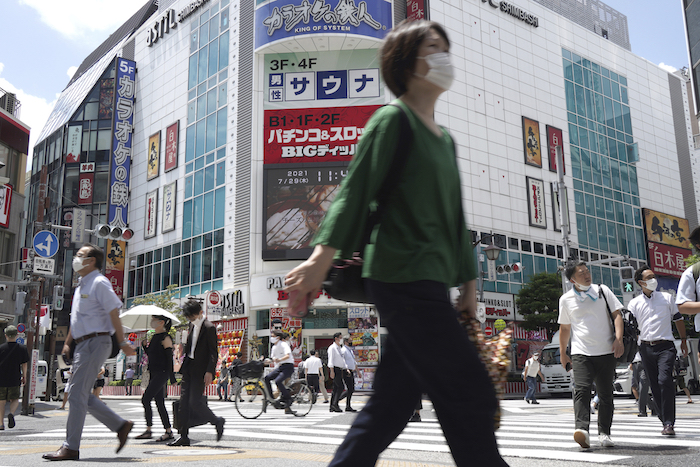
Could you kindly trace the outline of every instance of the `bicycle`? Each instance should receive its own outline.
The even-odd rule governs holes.
[[[273,398],[262,379],[264,371],[264,365],[262,361],[253,361],[246,364],[239,365],[236,369],[241,380],[241,384],[236,392],[234,400],[237,411],[245,419],[255,419],[268,409],[266,405],[270,404],[277,408],[283,408],[278,400]],[[292,397],[290,405],[296,417],[303,417],[309,413],[313,405],[313,394],[305,379],[294,379],[285,385],[290,391]]]

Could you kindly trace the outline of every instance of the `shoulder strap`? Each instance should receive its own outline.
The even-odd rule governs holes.
[[[696,301],[700,301],[700,297],[697,296],[697,282],[700,277],[700,261],[692,265],[692,270],[694,281],[694,289],[696,293]]]
[[[603,291],[603,285],[599,283],[599,296],[603,298],[606,304],[606,308],[611,322],[613,334],[615,333],[615,329],[614,320],[612,316],[612,312],[610,308],[606,297],[604,292]]]

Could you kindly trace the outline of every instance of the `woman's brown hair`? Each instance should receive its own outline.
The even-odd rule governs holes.
[[[404,20],[388,33],[380,50],[381,66],[381,71],[385,82],[393,94],[399,97],[407,91],[407,83],[414,69],[419,47],[431,29],[435,30],[446,42],[449,48],[450,43],[446,33],[442,26],[435,22],[422,20],[414,21]]]

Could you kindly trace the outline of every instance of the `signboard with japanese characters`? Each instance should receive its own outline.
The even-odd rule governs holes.
[[[556,161],[556,148],[561,147],[563,160],[565,160],[563,150],[564,149],[563,140],[562,130],[546,124],[546,129],[548,145],[549,159],[549,170],[553,172],[557,172]],[[566,173],[565,166],[564,167],[564,173]]]
[[[92,204],[94,189],[94,180],[95,162],[89,162],[87,163],[81,163],[80,166],[79,185],[78,190],[79,194],[78,203],[80,205]]]
[[[66,163],[76,163],[80,161],[81,146],[82,140],[82,125],[77,125],[69,126],[68,130]]]
[[[425,20],[429,19],[429,15],[428,0],[406,0],[406,4],[407,8],[406,11],[408,21]]]
[[[87,225],[87,210],[83,209],[73,208],[72,219],[71,242],[78,244],[82,244],[87,240],[86,238],[85,229]]]
[[[379,342],[377,317],[372,315],[370,307],[366,306],[348,307],[348,332],[355,359],[358,366],[376,366],[379,362]]]
[[[684,260],[686,258],[692,254],[691,250],[649,241],[648,243],[648,257],[649,267],[653,270],[656,275],[663,276],[670,276],[680,278],[687,267]]]
[[[644,208],[643,213],[646,237],[647,241],[661,243],[683,249],[691,249],[692,246],[688,237],[690,233],[689,223],[686,219],[674,216]]]
[[[289,333],[291,337],[289,341],[295,365],[298,365],[302,358],[302,320],[299,318],[290,317],[288,313],[288,308],[270,308],[270,330],[273,326],[272,320],[279,319],[282,321],[282,330]]]
[[[13,188],[9,183],[4,185],[0,186],[0,226],[5,228],[9,228],[10,219],[11,207]]]
[[[167,127],[166,131],[165,154],[164,172],[168,172],[176,168],[178,164],[178,154],[179,132],[179,121],[178,121]]]
[[[541,168],[542,166],[542,156],[540,134],[538,122],[524,116],[522,118],[524,151],[526,164]]]
[[[122,298],[124,291],[124,279],[125,257],[126,242],[110,239],[109,239],[105,248],[106,254],[106,271],[105,275],[109,280],[116,294],[121,298]]]
[[[388,0],[272,0],[255,8],[255,48],[258,49],[266,45],[289,38],[318,34],[336,33],[357,35],[380,39],[392,28],[392,2]]]
[[[153,237],[156,235],[157,225],[157,207],[158,189],[148,192],[145,201],[146,205],[144,233],[144,238],[148,239]]]
[[[118,57],[116,58],[115,99],[112,132],[112,141],[110,161],[110,182],[108,196],[108,222],[111,226],[124,228],[128,227],[128,211],[132,146],[136,66],[134,61]]]
[[[348,105],[384,105],[384,90],[380,80],[379,62],[376,50],[353,50],[349,51],[284,53],[265,55],[265,86],[264,109],[282,109]]]
[[[176,181],[163,186],[163,197],[162,220],[161,219],[163,233],[171,231],[175,229],[176,201],[176,186],[177,182]]]
[[[542,180],[537,179],[530,177],[526,177],[527,181],[527,191],[529,220],[530,226],[546,229],[547,225],[546,221],[545,200],[545,195],[544,184]]]
[[[487,321],[499,320],[500,319],[507,321],[514,321],[516,318],[516,313],[513,294],[508,294],[484,291],[485,316]]]
[[[160,130],[158,132],[150,136],[148,142],[148,151],[147,174],[147,181],[157,177],[159,174],[160,150],[160,135],[161,133]]]

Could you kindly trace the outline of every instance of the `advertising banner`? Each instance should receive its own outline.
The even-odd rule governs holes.
[[[146,198],[146,209],[144,233],[144,238],[151,238],[156,235],[157,225],[157,207],[158,189],[148,192]]]
[[[537,179],[530,177],[526,177],[527,181],[528,213],[530,226],[547,229],[544,193],[544,184],[542,180]]]
[[[105,275],[109,280],[116,294],[121,298],[122,298],[124,291],[125,248],[127,243],[125,242],[112,239],[108,239],[107,244],[105,249],[106,253],[106,273]]]
[[[565,161],[563,150],[564,149],[563,140],[562,130],[546,124],[546,129],[548,145],[549,157],[549,170],[553,172],[557,172],[556,161],[556,148],[561,146],[563,160]],[[566,173],[565,166],[564,168],[564,173]]]
[[[8,184],[0,186],[0,226],[5,228],[9,228],[11,209],[11,205],[13,189],[12,185]]]
[[[176,201],[176,186],[177,182],[176,181],[163,186],[163,197],[162,220],[161,219],[163,233],[171,231],[175,229]]]
[[[92,204],[94,189],[94,177],[95,163],[80,163],[79,190],[78,204],[83,205]]]
[[[380,80],[379,61],[376,50],[352,50],[331,52],[309,52],[274,54],[265,54],[265,86],[264,109],[284,109],[335,106],[376,105],[384,105],[384,90]]]
[[[264,136],[265,140],[264,164],[340,161],[349,162],[355,153],[357,141],[362,134],[365,124],[372,114],[381,106],[374,105],[370,106],[336,107],[280,110],[265,110]]]
[[[486,320],[497,320],[514,321],[516,318],[516,313],[513,294],[498,293],[485,291],[484,296],[485,312]]]
[[[160,131],[157,132],[149,137],[148,148],[147,181],[155,178],[159,175],[160,139]]]
[[[407,8],[406,11],[408,20],[411,21],[429,19],[428,10],[427,6],[428,0],[406,0],[406,4]]]
[[[376,366],[379,362],[379,343],[377,316],[370,316],[370,307],[348,307],[348,331],[355,356],[356,362],[358,366]]]
[[[691,249],[692,246],[688,237],[690,233],[689,224],[686,219],[651,210],[646,208],[642,208],[645,226],[646,239],[651,242],[661,243],[672,246],[684,249]]]
[[[164,172],[169,172],[178,166],[178,154],[179,132],[179,121],[178,121],[167,127],[166,132],[165,161]]]
[[[69,126],[68,130],[66,163],[76,163],[80,161],[81,148],[82,138],[82,125]]]
[[[72,218],[71,241],[72,243],[83,244],[86,240],[86,236],[85,229],[87,225],[87,210],[83,209],[73,208]]]
[[[687,268],[684,259],[691,255],[692,251],[688,249],[684,249],[673,246],[652,242],[648,242],[648,256],[649,266],[658,276],[670,276],[680,278],[682,274]]]
[[[294,318],[289,316],[287,308],[270,308],[270,328],[272,328],[272,321],[279,318],[282,322],[282,329],[287,332],[291,335],[289,342],[291,348],[295,366],[299,364],[302,360],[302,320],[299,318]]]
[[[522,118],[523,130],[523,139],[525,159],[526,164],[541,168],[542,166],[542,156],[540,138],[539,123],[536,121],[523,116]]]
[[[388,0],[355,1],[351,0],[272,0],[256,7],[255,16],[255,49],[280,40],[314,34],[342,33],[381,39],[392,27],[392,3]]]
[[[110,171],[110,183],[108,207],[108,225],[124,228],[128,227],[128,211],[130,180],[130,172],[132,147],[136,65],[134,61],[118,57],[116,58],[115,101],[113,116],[111,156]]]

